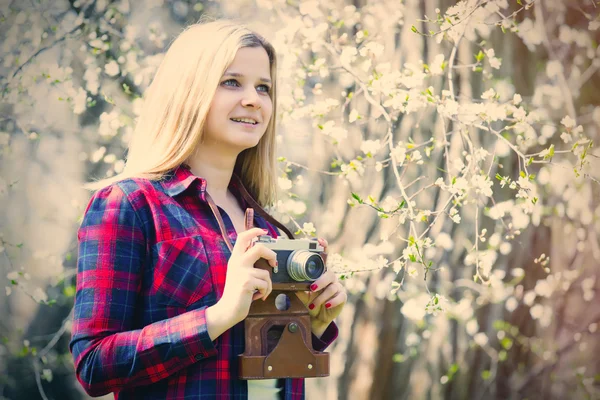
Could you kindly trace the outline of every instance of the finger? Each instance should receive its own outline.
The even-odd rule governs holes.
[[[345,291],[341,291],[332,298],[325,303],[326,310],[327,309],[331,309],[346,303],[347,301],[347,294]],[[329,304],[329,307],[326,306]]]
[[[318,238],[318,243],[324,248],[324,252],[326,252],[328,245],[328,241],[323,238]]]
[[[263,300],[267,300],[265,299],[271,294],[272,290],[272,280],[271,280],[269,272],[266,270],[255,268],[254,268],[250,270],[250,272],[251,276],[264,281],[267,283],[267,289],[263,298]]]
[[[252,299],[255,300],[264,297],[268,289],[268,285],[266,281],[257,278],[253,278],[253,279],[249,281],[249,289],[254,292]]]
[[[236,242],[232,251],[232,256],[238,256],[246,252],[246,251],[252,244],[254,239],[259,236],[268,234],[268,231],[261,228],[253,228],[246,231],[241,232],[237,237]]]
[[[253,266],[260,258],[263,258],[273,267],[277,266],[277,257],[275,252],[261,244],[256,244],[243,255],[245,259],[245,264]]]
[[[312,292],[314,292],[322,289],[334,282],[337,282],[337,278],[335,274],[331,271],[326,271],[323,275],[313,282],[310,287]]]
[[[331,284],[324,289],[321,294],[314,299],[311,304],[313,304],[314,308],[318,309],[319,307],[327,302],[336,296],[341,289],[341,285],[339,283]]]
[[[318,238],[317,240],[320,246],[321,245],[323,247],[323,251],[320,254],[323,260],[325,265],[327,264],[327,255],[328,243],[325,239],[321,238]]]

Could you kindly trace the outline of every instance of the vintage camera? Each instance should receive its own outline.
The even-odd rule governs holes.
[[[258,237],[255,244],[261,244],[275,252],[277,256],[278,267],[273,268],[263,265],[256,266],[271,270],[271,278],[273,285],[273,290],[295,291],[300,290],[307,290],[311,283],[316,280],[325,273],[325,262],[321,254],[325,249],[314,240],[302,239],[291,240],[282,237],[278,238],[273,238],[266,235]]]
[[[245,352],[239,355],[239,379],[264,379],[298,377],[323,377],[329,375],[329,353],[314,351],[312,344],[310,316],[306,307],[297,296],[295,292],[310,290],[310,285],[326,271],[324,255],[319,254],[325,250],[317,241],[304,239],[272,238],[268,236],[259,236],[255,242],[275,251],[279,267],[273,268],[262,258],[255,263],[254,267],[269,271],[273,287],[273,291],[266,301],[254,301],[244,322],[245,330]]]

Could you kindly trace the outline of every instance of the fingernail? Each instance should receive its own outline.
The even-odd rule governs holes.
[[[311,303],[309,306],[309,309],[312,310],[314,309],[315,305]]]
[[[330,303],[326,303],[325,307],[327,308],[327,309],[331,307],[331,304]]]
[[[316,291],[318,288],[319,287],[315,284],[312,284],[310,287],[310,288],[312,291]]]

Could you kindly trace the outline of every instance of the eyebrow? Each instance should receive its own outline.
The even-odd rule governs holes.
[[[230,76],[243,78],[244,76],[245,75],[238,73],[225,71],[224,75]],[[259,78],[260,81],[265,82],[270,84],[272,83],[270,79],[266,78]]]

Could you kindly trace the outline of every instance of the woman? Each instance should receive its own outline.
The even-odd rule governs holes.
[[[244,230],[244,210],[251,206],[243,195],[244,188],[263,206],[274,202],[276,71],[275,50],[265,39],[233,21],[217,21],[190,26],[173,42],[145,96],[144,108],[133,134],[124,171],[113,178],[87,185],[98,190],[91,199],[78,232],[79,248],[77,283],[71,348],[79,381],[89,394],[95,396],[113,392],[118,399],[282,398],[297,399],[304,398],[304,379],[253,381],[237,380],[237,356],[244,352],[244,322],[252,302],[269,297],[272,287],[268,272],[252,267],[261,256],[275,267],[275,253],[260,244],[251,246],[253,239],[264,234],[279,236],[275,227],[260,216],[254,217],[254,229]],[[346,293],[333,274],[328,272],[315,281],[310,291],[299,296],[310,311],[314,350],[323,350],[338,336],[334,320],[346,302]]]

